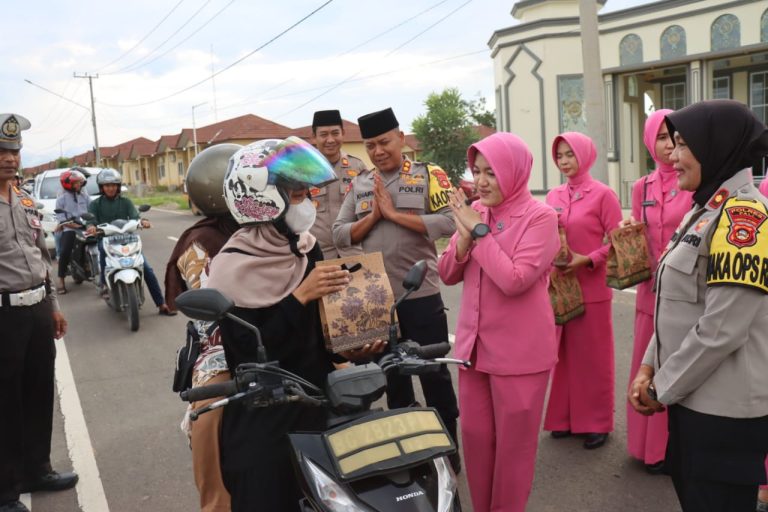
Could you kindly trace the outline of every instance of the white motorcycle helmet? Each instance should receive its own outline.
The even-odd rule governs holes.
[[[299,138],[291,136],[284,140],[276,139],[260,140],[245,146],[232,155],[224,179],[224,196],[226,204],[234,219],[242,226],[272,222],[284,216],[289,204],[288,189],[299,187],[322,187],[338,179],[326,158],[311,145]]]

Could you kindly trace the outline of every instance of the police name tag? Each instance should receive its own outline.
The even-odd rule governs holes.
[[[768,212],[765,205],[760,201],[731,198],[725,203],[712,239],[707,274],[707,285],[729,284],[751,287],[768,294],[768,234],[764,233]]]

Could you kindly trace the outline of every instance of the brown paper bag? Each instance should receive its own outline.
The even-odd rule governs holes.
[[[635,224],[626,227],[614,229],[609,235],[611,245],[606,265],[606,284],[610,287],[621,290],[632,286],[643,281],[650,279],[651,275],[651,267],[646,235],[646,224]]]
[[[582,291],[575,274],[564,274],[557,269],[553,269],[550,275],[549,291],[550,299],[555,317],[555,323],[561,325],[584,313],[584,304]],[[565,267],[573,257],[567,243],[564,226],[558,225],[560,248],[553,263],[557,267]]]
[[[351,280],[348,286],[342,291],[323,297],[320,302],[320,311],[322,327],[327,349],[335,353],[360,347],[377,340],[384,340],[388,339],[390,319],[389,314],[394,298],[385,269],[381,252],[376,252],[317,262],[317,266],[336,265],[344,265],[351,270],[357,263],[362,264],[359,269],[350,273]]]

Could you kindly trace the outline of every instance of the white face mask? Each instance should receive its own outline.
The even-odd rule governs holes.
[[[290,204],[285,215],[285,221],[288,227],[296,234],[302,233],[307,231],[313,226],[316,219],[316,209],[310,198],[305,198],[301,203],[295,204]]]

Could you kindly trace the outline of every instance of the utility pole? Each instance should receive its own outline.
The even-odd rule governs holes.
[[[194,150],[194,154],[196,157],[198,153],[197,136],[196,132],[195,115],[195,108],[205,105],[208,102],[205,102],[192,106],[192,114],[193,136]]]
[[[606,127],[603,77],[600,59],[600,52],[596,0],[579,0],[579,10],[582,50],[585,109],[588,135],[592,138],[595,143],[597,151],[597,160],[591,172],[593,177],[607,184],[608,180],[606,153],[607,132]]]
[[[210,50],[211,56],[211,79],[213,95],[213,99],[214,121],[216,122],[218,121],[217,114],[216,88],[215,84],[214,61],[213,45],[211,44]]]
[[[74,78],[87,78],[89,82],[91,104],[92,122],[94,134],[96,166],[99,167],[101,166],[100,150],[99,146],[95,111],[95,107],[93,91],[92,80],[94,78],[98,78],[98,74],[93,75],[86,73],[79,75],[77,73],[73,73]]]

